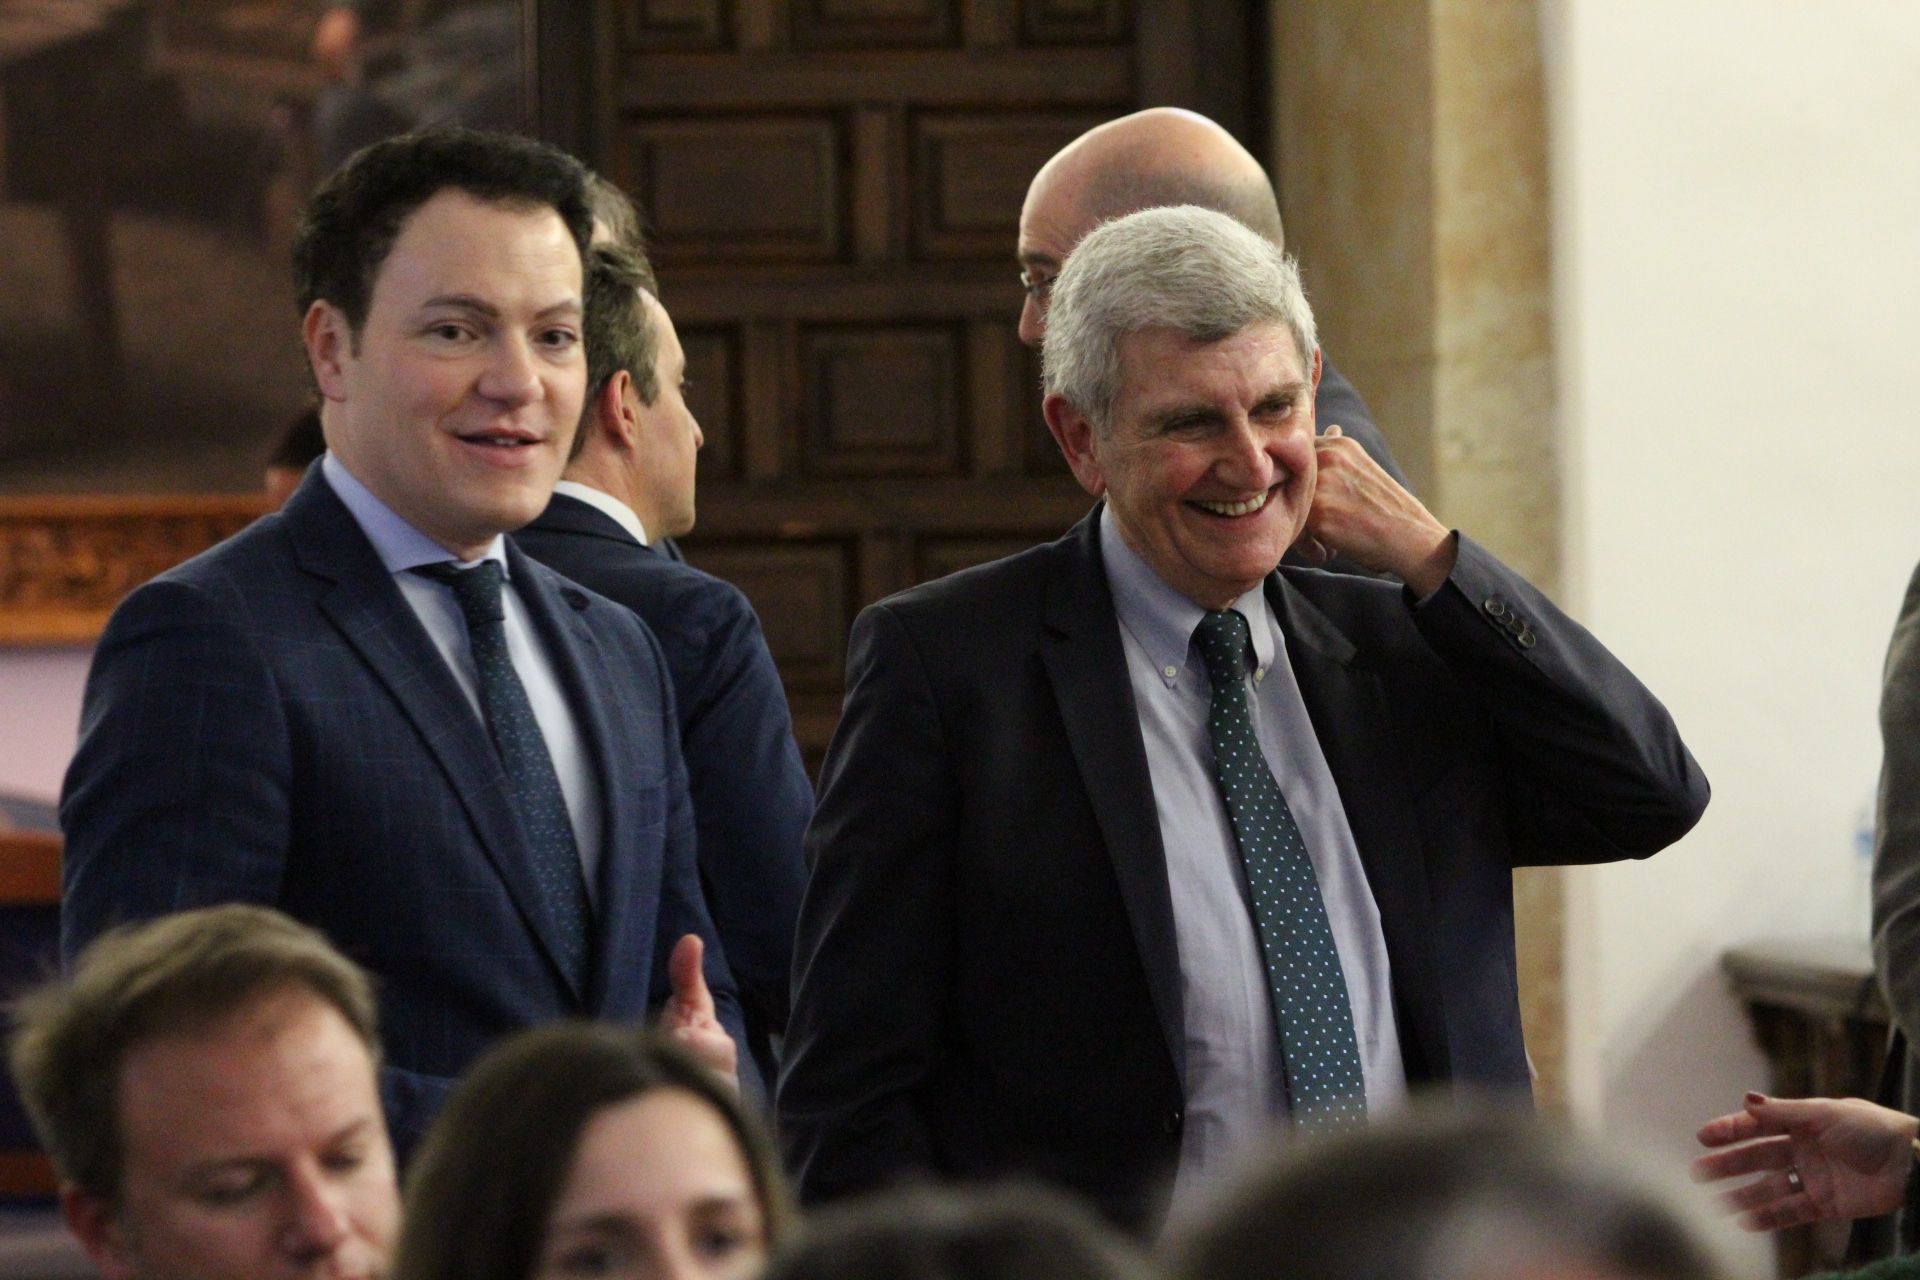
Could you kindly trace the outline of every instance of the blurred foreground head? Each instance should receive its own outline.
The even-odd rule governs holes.
[[[877,1195],[826,1211],[811,1220],[795,1246],[777,1259],[761,1280],[1149,1280],[1155,1273],[1147,1260],[1076,1201],[1038,1186],[1012,1186],[985,1190],[961,1188],[921,1188]]]
[[[1433,1118],[1372,1130],[1289,1154],[1252,1174],[1207,1222],[1174,1245],[1173,1270],[1178,1280],[1723,1280],[1731,1274],[1686,1207],[1686,1189],[1650,1179],[1614,1152],[1521,1117]]]

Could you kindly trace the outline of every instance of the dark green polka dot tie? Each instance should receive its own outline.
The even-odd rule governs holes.
[[[1319,1128],[1343,1127],[1365,1120],[1365,1089],[1347,989],[1316,876],[1301,833],[1256,739],[1247,704],[1246,681],[1249,626],[1240,612],[1208,612],[1194,632],[1213,687],[1209,720],[1215,775],[1242,856],[1281,1041],[1289,1105],[1296,1124]]]
[[[414,572],[449,585],[466,621],[481,704],[509,784],[511,802],[521,821],[532,856],[537,887],[548,908],[561,959],[576,983],[585,981],[592,917],[581,861],[563,791],[544,738],[507,647],[502,599],[503,571],[498,561],[486,560],[468,570],[451,563],[421,565]]]

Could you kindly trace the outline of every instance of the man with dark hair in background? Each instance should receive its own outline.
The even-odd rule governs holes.
[[[667,672],[656,642],[632,614],[530,561],[502,536],[541,513],[569,453],[585,387],[582,255],[591,229],[582,166],[550,146],[508,136],[453,130],[402,136],[363,150],[312,197],[295,247],[297,294],[329,452],[280,512],[136,591],[117,609],[96,650],[63,799],[62,949],[67,958],[116,922],[229,899],[273,904],[322,930],[381,980],[388,1055],[380,1079],[397,1146],[409,1150],[461,1069],[496,1037],[530,1023],[568,1017],[638,1018],[664,1007],[670,1027],[718,1066],[732,1070],[737,1013],[730,980],[699,886],[691,811]]]
[[[783,686],[755,614],[744,595],[730,584],[654,551],[654,539],[687,533],[694,523],[696,454],[704,438],[685,402],[685,357],[645,262],[621,243],[599,243],[591,250],[586,294],[588,390],[574,455],[546,510],[514,539],[530,556],[636,612],[660,640],[674,687],[681,740],[689,775],[703,884],[714,921],[742,996],[750,1047],[769,1086],[775,1065],[770,1040],[785,1028],[794,927],[807,875],[801,845],[814,794],[798,752]]]

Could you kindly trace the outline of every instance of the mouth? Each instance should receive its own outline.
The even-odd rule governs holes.
[[[1187,505],[1217,517],[1232,519],[1246,518],[1258,514],[1267,506],[1280,489],[1281,483],[1276,484],[1248,499],[1230,501],[1193,499],[1188,500]]]
[[[542,437],[530,430],[506,427],[457,432],[456,438],[467,444],[506,451],[524,450],[543,443]]]

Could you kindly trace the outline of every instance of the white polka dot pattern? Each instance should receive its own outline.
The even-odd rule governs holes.
[[[1281,1041],[1289,1104],[1296,1124],[1318,1128],[1346,1127],[1365,1121],[1365,1089],[1347,989],[1316,875],[1294,817],[1256,739],[1247,704],[1246,681],[1249,626],[1242,614],[1230,610],[1207,613],[1194,632],[1213,687],[1209,718],[1215,775],[1243,860]]]
[[[487,560],[468,570],[451,563],[422,565],[414,571],[450,587],[467,624],[480,699],[509,784],[510,798],[528,841],[535,869],[536,887],[548,907],[562,960],[577,983],[585,980],[592,919],[580,856],[560,783],[545,741],[507,648],[502,601],[503,569],[497,561]]]

